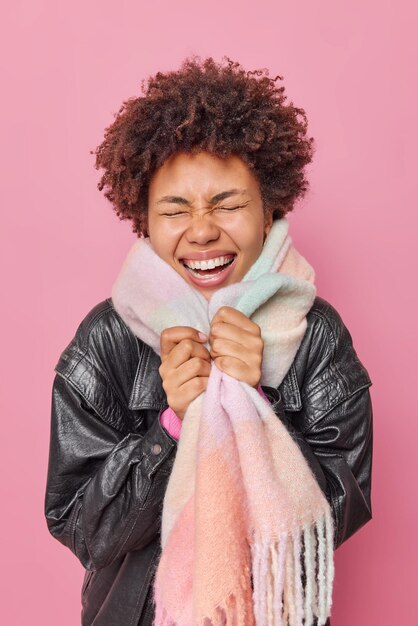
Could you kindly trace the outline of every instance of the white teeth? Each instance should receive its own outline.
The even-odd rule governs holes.
[[[216,273],[210,275],[204,276],[196,271],[186,266],[189,272],[193,275],[201,280],[209,282],[213,281],[216,277],[224,271],[225,270],[221,269]]]
[[[209,261],[190,261],[184,262],[188,267],[194,269],[199,269],[203,270],[212,269],[218,266],[224,265],[232,260],[230,255],[228,256],[223,256],[208,260]]]

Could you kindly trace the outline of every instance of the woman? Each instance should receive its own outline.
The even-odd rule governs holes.
[[[264,508],[246,516],[244,502],[250,491],[239,491],[252,480],[242,462],[239,485],[236,515],[219,515],[205,533],[215,538],[217,527],[226,529],[217,540],[229,540],[221,551],[210,545],[217,558],[228,557],[207,581],[211,560],[198,531],[203,516],[208,521],[214,503],[228,507],[223,498],[229,464],[243,439],[226,432],[225,474],[209,487],[205,482],[208,474],[191,461],[185,474],[187,457],[200,460],[209,446],[198,447],[214,424],[221,424],[218,414],[232,392],[248,403],[246,412],[227,409],[222,424],[239,428],[239,418],[255,411],[253,425],[267,424],[273,413],[276,424],[250,471],[256,478],[276,429],[284,428],[290,464],[297,459],[299,471],[289,478],[292,490],[302,474],[306,511],[311,492],[332,511],[334,550],[371,519],[372,412],[369,375],[357,356],[349,333],[335,307],[315,294],[312,268],[291,246],[285,216],[308,189],[303,167],[312,160],[313,140],[306,137],[307,127],[305,112],[285,102],[284,89],[261,71],[245,72],[237,62],[218,65],[210,58],[201,63],[194,58],[185,60],[180,70],[150,77],[145,95],[125,102],[96,152],[96,167],[105,169],[100,185],[121,219],[130,219],[139,237],[113,286],[112,297],[96,305],[85,317],[57,363],[52,395],[51,437],[45,510],[49,532],[73,551],[86,570],[82,593],[82,625],[151,624],[156,616],[155,602],[166,618],[193,597],[185,583],[199,559],[205,564],[193,592],[205,577],[202,606],[225,571],[232,580],[237,568],[228,569],[228,559],[236,558],[240,566],[254,561],[255,554],[234,552],[233,546],[248,546],[249,520],[266,521],[271,489],[258,489]],[[293,276],[306,295],[301,321],[284,336],[279,359],[272,359],[267,326],[276,315],[244,315],[242,303],[251,286],[259,299],[272,281]],[[287,569],[277,584],[285,624],[329,624],[329,604],[311,609],[312,589],[299,596],[292,592]],[[238,568],[247,600],[250,578],[255,602],[246,613],[245,624],[265,623],[274,601],[262,607],[257,597],[265,575]],[[194,481],[207,496],[189,527],[180,504],[182,485],[198,501],[191,485]],[[275,268],[250,278],[275,241],[279,245]],[[300,577],[306,585],[309,579],[308,542],[303,534]],[[163,317],[151,315],[156,302],[168,305]],[[286,352],[291,334],[301,334],[292,351]],[[196,555],[188,552],[192,536],[196,544]],[[219,622],[229,623],[225,607]],[[280,366],[284,371],[276,380],[274,371]],[[267,364],[271,361],[274,367],[268,376]]]

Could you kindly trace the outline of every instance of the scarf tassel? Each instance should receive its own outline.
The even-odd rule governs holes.
[[[256,542],[252,544],[253,613],[242,597],[238,607],[234,593],[225,599],[225,607],[216,607],[216,615],[211,618],[205,618],[198,626],[254,626],[254,622],[260,626],[324,626],[330,614],[334,573],[333,549],[334,529],[331,512],[327,510],[314,524],[307,524],[295,534],[284,533],[275,542]],[[156,623],[160,626],[177,626],[164,609]]]
[[[305,525],[301,531],[294,534],[282,534],[279,540],[272,543],[257,543],[252,546],[254,582],[254,613],[257,626],[324,626],[329,616],[332,603],[332,592],[334,573],[333,551],[334,531],[332,516],[329,510],[312,525]]]

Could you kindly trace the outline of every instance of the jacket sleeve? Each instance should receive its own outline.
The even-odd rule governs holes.
[[[166,487],[173,463],[177,446],[176,442],[161,426],[159,415],[144,434],[129,433],[125,435],[104,421],[69,379],[57,373],[53,382],[49,457],[45,501],[45,515],[49,531],[61,543],[71,549],[86,569],[95,570],[105,567],[122,555],[130,551],[140,549],[156,537],[159,532],[161,511]]]
[[[351,335],[333,308],[334,321],[330,324],[324,319],[317,320],[312,350],[307,361],[304,379],[301,388],[302,406],[300,411],[292,413],[286,411],[279,391],[275,390],[276,396],[275,411],[285,424],[303,453],[331,507],[336,528],[334,547],[338,547],[372,518],[371,501],[372,458],[373,452],[373,412],[369,388],[372,383],[365,368],[359,360],[353,346]]]

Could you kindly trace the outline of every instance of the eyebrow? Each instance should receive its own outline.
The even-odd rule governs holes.
[[[214,195],[208,202],[212,205],[231,196],[241,194],[246,192],[246,189],[233,189],[224,191]],[[191,206],[190,201],[180,196],[168,195],[160,198],[157,202],[157,204],[162,203],[172,203],[184,205]]]

